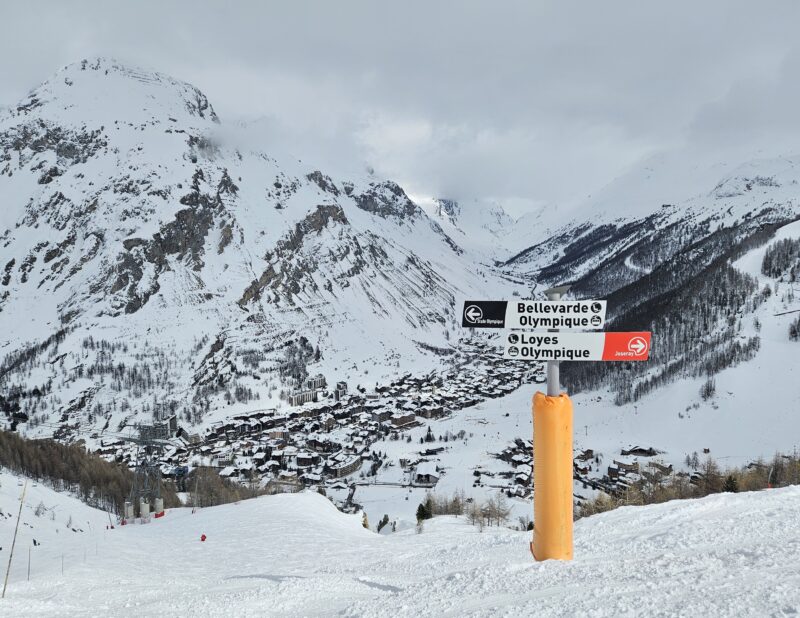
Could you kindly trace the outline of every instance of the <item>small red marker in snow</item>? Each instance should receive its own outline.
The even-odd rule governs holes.
[[[206,539],[207,538],[205,534],[202,534],[200,538],[201,542],[204,542]]]

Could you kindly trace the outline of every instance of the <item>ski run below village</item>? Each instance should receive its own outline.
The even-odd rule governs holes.
[[[575,528],[575,560],[534,563],[528,549],[531,533],[491,526],[480,531],[463,517],[439,517],[426,521],[420,534],[412,528],[384,536],[363,528],[361,515],[341,514],[327,498],[312,492],[268,496],[196,511],[186,508],[168,510],[161,520],[107,529],[108,516],[68,496],[28,482],[8,588],[2,603],[2,616],[192,615],[199,616],[461,616],[465,615],[550,616],[716,616],[788,616],[800,613],[800,487],[713,496],[644,507],[626,507],[577,521]],[[0,559],[5,570],[24,481],[4,472],[0,476]]]

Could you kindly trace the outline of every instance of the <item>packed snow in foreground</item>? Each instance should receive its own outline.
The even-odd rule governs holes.
[[[725,494],[646,507],[629,507],[578,521],[575,530],[575,561],[533,563],[528,548],[530,534],[494,527],[480,532],[462,518],[442,517],[426,522],[421,535],[411,530],[380,536],[361,527],[361,517],[339,513],[327,499],[315,493],[273,496],[197,511],[179,508],[148,524],[104,529],[107,515],[41,486],[28,488],[7,595],[0,613],[5,616],[172,615],[214,616],[315,615],[374,616],[459,616],[463,615],[552,616],[688,615],[693,616],[795,615],[800,609],[800,487],[745,494]],[[22,487],[12,475],[1,474],[0,557],[5,568]],[[41,502],[56,515],[34,513]],[[30,582],[26,581],[28,548],[32,559]]]

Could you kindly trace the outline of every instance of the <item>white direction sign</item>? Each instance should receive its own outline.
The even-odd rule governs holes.
[[[506,328],[521,328],[539,330],[557,329],[562,330],[589,329],[602,329],[605,323],[607,300],[583,300],[579,301],[510,301],[506,310]]]
[[[550,301],[514,300],[512,301],[465,301],[462,317],[462,326],[478,328],[510,328],[540,330],[583,330],[602,329],[605,323],[607,300]]]
[[[512,332],[505,335],[504,359],[543,361],[644,361],[648,359],[651,341],[651,332],[611,332],[589,333],[544,333]]]

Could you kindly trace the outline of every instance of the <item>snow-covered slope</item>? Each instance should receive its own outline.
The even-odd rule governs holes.
[[[442,199],[420,200],[420,204],[432,218],[438,222],[446,232],[460,245],[472,253],[480,260],[490,263],[495,260],[504,261],[507,257],[528,246],[529,238],[509,244],[509,235],[515,228],[515,221],[499,203],[477,199],[460,201],[441,198]]]
[[[69,494],[55,492],[44,484],[18,476],[0,468],[0,562],[4,576],[9,559],[17,517],[20,512],[20,499],[25,489],[25,494],[12,565],[11,580],[23,581],[27,576],[28,557],[30,553],[32,579],[37,572],[43,577],[61,571],[61,554],[65,552],[65,568],[84,560],[84,555],[97,555],[99,545],[104,542],[110,525],[116,521],[116,517],[111,518],[108,513],[88,506]]]
[[[800,609],[800,521],[795,514],[800,505],[800,489],[794,487],[747,494],[722,494],[695,501],[677,501],[649,507],[629,507],[581,520],[575,526],[575,561],[534,563],[529,552],[530,533],[492,527],[480,532],[461,518],[440,517],[427,522],[421,535],[411,530],[386,536],[362,529],[360,516],[340,514],[324,497],[311,493],[267,497],[202,510],[176,509],[151,524],[128,526],[109,531],[95,526],[84,535],[59,533],[34,549],[30,582],[26,581],[28,540],[18,543],[3,615],[54,616],[123,615],[132,612],[158,615],[317,616],[492,616],[496,615],[591,616],[689,615],[722,616],[796,614]],[[3,511],[14,508],[14,496],[1,492]],[[7,519],[0,528],[4,552],[10,533]],[[36,521],[27,504],[23,521]],[[61,554],[66,566],[61,575]]]

